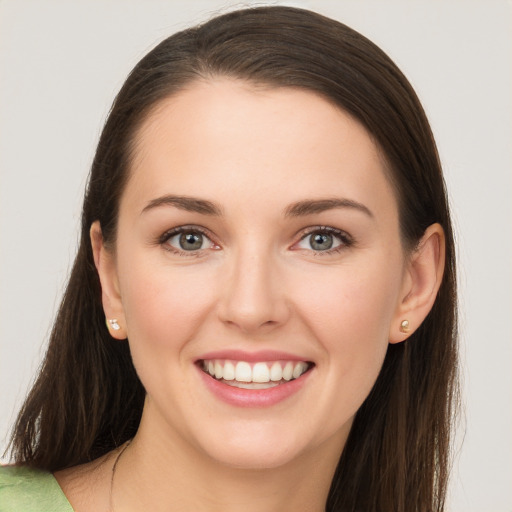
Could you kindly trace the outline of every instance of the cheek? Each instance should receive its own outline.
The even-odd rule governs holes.
[[[176,396],[187,397],[191,391],[186,385],[186,379],[181,378],[186,372],[190,372],[189,342],[195,338],[198,330],[208,315],[212,301],[212,289],[204,284],[207,277],[204,273],[183,269],[171,268],[165,261],[165,257],[149,258],[146,256],[138,258],[132,255],[129,261],[119,265],[120,275],[127,277],[120,282],[120,286],[130,348],[133,362],[141,381],[149,396],[153,398],[160,396],[156,401],[174,407],[178,407]]]
[[[381,266],[367,261],[357,265],[349,265],[336,269],[327,269],[316,274],[302,283],[301,290],[295,291],[295,296],[300,298],[300,308],[303,312],[303,317],[327,333],[351,333],[348,338],[361,340],[387,337],[391,321],[397,304],[400,287],[401,266],[390,264],[391,269],[387,269],[384,258]]]
[[[165,263],[165,256],[159,255],[155,258],[133,257],[124,263],[119,262],[120,276],[127,276],[120,283],[122,302],[127,324],[128,336],[132,344],[141,344],[165,350],[171,347],[175,350],[192,338],[196,330],[208,313],[212,302],[213,289],[208,284],[208,271],[199,271],[192,266],[176,269]]]
[[[353,391],[345,396],[360,396],[357,400],[362,402],[371,388],[380,370],[387,350],[389,334],[399,296],[400,288],[401,264],[386,266],[386,258],[382,258],[379,264],[369,261],[362,265],[347,266],[328,273],[324,276],[316,275],[314,280],[307,282],[302,290],[296,292],[296,297],[303,297],[297,308],[302,311],[301,317],[307,322],[309,329],[322,346],[331,378],[342,382],[343,389]]]

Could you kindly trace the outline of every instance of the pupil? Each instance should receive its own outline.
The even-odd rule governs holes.
[[[311,242],[311,247],[316,250],[327,250],[331,248],[333,244],[333,240],[331,235],[318,233],[313,236]]]
[[[197,250],[201,248],[203,240],[201,234],[193,233],[183,233],[180,237],[180,245],[183,249],[188,250]]]

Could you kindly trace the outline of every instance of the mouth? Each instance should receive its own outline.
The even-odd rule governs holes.
[[[273,388],[297,379],[312,369],[313,363],[306,361],[291,361],[287,360],[269,361],[251,362],[239,360],[219,359],[202,359],[197,362],[200,369],[212,378],[229,386],[242,389],[252,389],[257,390]]]

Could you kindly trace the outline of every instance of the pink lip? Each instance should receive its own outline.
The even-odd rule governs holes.
[[[298,392],[308,380],[311,370],[308,371],[298,378],[271,388],[265,389],[245,389],[233,387],[215,379],[205,372],[197,365],[197,369],[203,382],[211,393],[219,399],[224,402],[237,407],[257,408],[268,407],[272,406],[290,397]],[[219,359],[224,358],[226,353],[222,352],[222,357],[207,357],[211,359]],[[268,358],[268,353],[265,358],[257,360],[262,361],[272,360],[275,358]],[[233,358],[235,359],[247,361],[247,359],[243,359]],[[234,355],[231,353],[230,358]]]
[[[248,352],[237,350],[222,350],[220,351],[215,351],[204,354],[199,357],[198,360],[207,360],[220,359],[251,362],[259,362],[284,360],[287,361],[309,361],[296,355],[295,355],[284,352],[269,350],[253,352]]]

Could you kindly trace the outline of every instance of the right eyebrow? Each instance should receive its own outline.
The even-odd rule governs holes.
[[[187,196],[171,195],[164,195],[152,200],[145,206],[141,212],[141,214],[158,207],[166,206],[170,206],[187,211],[199,213],[204,215],[219,216],[223,215],[221,207],[210,201],[202,199]]]
[[[305,200],[294,203],[285,209],[285,217],[294,217],[305,216],[320,213],[329,210],[339,208],[347,208],[362,212],[372,219],[374,216],[370,209],[363,204],[353,200],[344,198],[326,198],[328,199]]]

